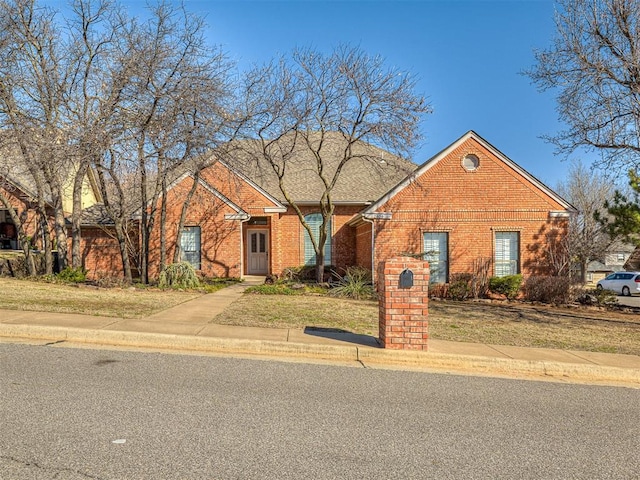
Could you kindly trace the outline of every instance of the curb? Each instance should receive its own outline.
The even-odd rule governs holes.
[[[593,364],[583,364],[498,358],[416,351],[388,350],[368,347],[310,344],[288,342],[253,340],[137,332],[6,324],[0,324],[0,337],[102,345],[160,349],[176,351],[188,351],[243,355],[268,356],[346,362],[360,362],[364,367],[417,368],[467,374],[516,378],[521,377],[569,381],[581,383],[621,385],[640,389],[640,369],[605,366]]]
[[[559,362],[526,360],[474,356],[468,355],[437,353],[414,351],[400,351],[368,349],[359,349],[359,360],[365,364],[386,365],[400,365],[410,367],[431,368],[435,370],[443,370],[459,373],[469,373],[488,376],[495,375],[512,378],[517,377],[541,377],[576,382],[604,384],[620,384],[631,387],[640,388],[640,369],[605,366],[593,364],[579,364]]]

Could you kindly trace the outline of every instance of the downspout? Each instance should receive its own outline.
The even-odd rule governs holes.
[[[374,220],[367,217],[363,215],[362,220],[366,222],[371,224],[371,270],[372,280],[375,286],[376,277],[375,274],[376,273],[375,264],[375,227]]]
[[[240,218],[240,252],[241,256],[240,257],[241,261],[240,268],[240,279],[243,279],[245,274],[244,273],[245,258],[244,255],[244,233],[243,224],[251,219],[251,215],[246,215],[246,218]]]

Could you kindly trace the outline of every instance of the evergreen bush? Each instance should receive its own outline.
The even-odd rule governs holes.
[[[200,286],[200,282],[193,266],[187,262],[181,262],[168,265],[163,269],[159,276],[158,285],[161,288],[184,288],[182,289],[196,288]]]
[[[491,292],[504,295],[509,299],[513,299],[517,296],[522,284],[523,278],[521,274],[514,275],[510,275],[502,277],[491,277],[489,283],[489,287]]]

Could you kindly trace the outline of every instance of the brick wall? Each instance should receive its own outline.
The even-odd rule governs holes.
[[[442,159],[378,210],[392,213],[392,219],[376,221],[375,262],[403,254],[423,252],[423,232],[447,232],[449,244],[449,273],[471,272],[477,259],[492,260],[494,255],[494,237],[496,231],[515,231],[520,233],[520,262],[522,274],[544,273],[545,267],[541,253],[547,248],[546,232],[565,231],[567,220],[552,218],[549,212],[564,210],[563,206],[506,164],[473,139],[469,139]],[[476,171],[466,171],[461,164],[463,157],[470,153],[477,155],[480,161]],[[359,258],[361,264],[366,265],[366,259]],[[492,267],[490,275],[494,274]]]

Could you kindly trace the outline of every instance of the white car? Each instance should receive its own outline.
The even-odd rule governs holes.
[[[616,272],[609,275],[604,279],[597,282],[597,288],[611,290],[617,293],[625,296],[629,296],[633,294],[640,294],[640,272]]]

